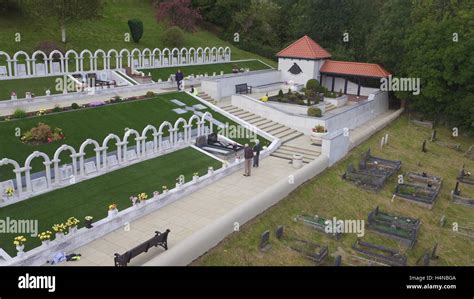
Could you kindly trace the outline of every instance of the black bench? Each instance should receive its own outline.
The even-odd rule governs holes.
[[[252,93],[252,87],[247,85],[246,83],[244,84],[239,84],[235,86],[236,88],[236,93],[239,94],[245,94]]]
[[[167,242],[167,238],[170,230],[168,229],[163,233],[156,231],[156,235],[152,238],[132,249],[128,251],[121,255],[117,253],[113,254],[115,255],[114,259],[114,263],[116,267],[126,267],[128,263],[130,263],[131,259],[145,252],[146,253],[152,247],[162,246],[166,250],[168,249]]]

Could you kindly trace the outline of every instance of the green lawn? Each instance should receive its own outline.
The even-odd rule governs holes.
[[[0,157],[14,159],[22,165],[27,157],[34,151],[41,151],[52,157],[57,148],[63,143],[71,146],[78,150],[80,146],[86,139],[90,138],[102,143],[103,139],[111,132],[123,138],[125,128],[132,128],[140,132],[148,125],[151,124],[157,127],[164,121],[175,122],[180,116],[188,120],[192,115],[192,111],[182,115],[177,114],[170,110],[180,107],[170,102],[170,99],[177,99],[190,106],[201,103],[185,93],[174,92],[160,95],[153,99],[116,104],[100,107],[47,115],[25,119],[0,122],[0,134],[2,141],[0,148]],[[58,127],[62,129],[66,137],[62,142],[34,146],[23,144],[15,134],[16,127],[23,131],[29,130],[41,121],[53,127]],[[0,181],[13,177],[12,166],[0,167]],[[32,173],[44,170],[41,159],[34,159],[32,163],[33,168]],[[215,119],[230,125],[237,125],[224,116],[211,111]],[[92,144],[86,148],[86,155],[90,157],[95,155]],[[70,161],[68,152],[63,152],[60,157],[62,163]],[[236,142],[243,143],[248,142],[247,138],[236,138]],[[109,151],[115,150],[114,142],[108,143]],[[131,136],[129,146],[135,145],[135,140]],[[260,138],[263,145],[269,145],[267,140]],[[152,132],[149,130],[148,139],[152,140]],[[168,135],[167,129],[163,134]]]
[[[8,217],[14,220],[37,220],[39,233],[48,230],[52,231],[51,227],[55,224],[64,222],[70,217],[75,217],[81,221],[79,227],[84,226],[84,216],[92,216],[97,221],[107,216],[108,206],[114,203],[118,205],[118,209],[122,210],[132,206],[129,196],[144,192],[151,198],[154,191],[162,192],[162,186],[166,185],[170,189],[175,187],[175,179],[184,174],[187,181],[191,180],[194,172],[198,172],[202,175],[206,174],[208,167],[213,166],[215,170],[221,167],[221,163],[202,153],[191,148],[187,148],[157,158],[111,172],[96,178],[89,180],[30,199],[0,209],[0,219],[4,220]],[[0,247],[13,256],[17,255],[12,241],[18,234],[9,234],[1,233],[0,238]],[[26,234],[22,234],[28,239],[25,247],[25,251],[40,245],[40,239]],[[155,227],[150,227],[150,233],[158,229]]]
[[[342,260],[343,264],[347,261],[346,256],[352,253],[351,246],[357,238],[355,234],[343,235],[339,242],[292,220],[296,215],[304,213],[343,220],[367,219],[367,214],[377,206],[383,211],[421,219],[421,226],[415,247],[407,252],[405,247],[387,238],[366,230],[363,240],[396,248],[408,254],[408,265],[414,265],[423,253],[432,249],[435,243],[439,243],[438,250],[439,260],[432,261],[432,265],[449,266],[457,266],[474,265],[474,240],[457,235],[452,229],[453,223],[474,228],[473,213],[472,209],[450,203],[450,191],[454,188],[458,171],[464,163],[469,170],[474,169],[474,162],[464,157],[463,153],[429,142],[427,146],[428,153],[421,153],[421,143],[430,137],[431,130],[410,124],[405,115],[355,149],[342,161],[298,188],[278,204],[240,228],[239,232],[234,233],[193,263],[193,265],[209,266],[288,265],[315,265],[311,262],[289,248],[288,235],[295,236],[329,246],[330,255],[337,251],[343,256]],[[367,192],[340,178],[349,163],[358,163],[360,156],[370,147],[374,156],[401,160],[403,173],[410,171],[424,171],[444,178],[443,187],[432,212],[414,204],[397,200],[391,202],[392,193],[396,184],[396,177],[392,178],[380,193]],[[474,140],[464,137],[452,138],[450,129],[438,128],[438,139],[447,142],[461,143],[464,150],[470,145],[474,144]],[[270,230],[272,247],[267,253],[261,253],[258,249],[260,235],[266,230]],[[284,241],[279,241],[273,236],[277,225],[284,225],[287,234]],[[379,146],[381,138],[386,133],[390,134],[389,145],[382,150]],[[474,188],[461,184],[465,196],[474,197]],[[441,215],[446,215],[447,222],[444,228],[439,226]],[[334,265],[334,257],[329,256],[324,265]]]
[[[210,77],[215,71],[217,75],[222,71],[227,74],[232,72],[233,66],[236,65],[240,68],[248,68],[252,71],[265,69],[269,69],[269,67],[261,62],[256,60],[246,61],[234,63],[235,62],[226,63],[203,65],[190,66],[176,67],[163,68],[149,69],[141,69],[146,74],[151,73],[152,77],[154,81],[158,81],[158,79],[162,79],[164,81],[168,79],[170,75],[174,75],[179,68],[183,72],[184,76],[203,74],[207,73]]]
[[[66,25],[68,41],[65,48],[79,51],[86,49],[94,51],[100,48],[106,51],[113,48],[118,49],[126,48],[130,49],[137,48],[141,49],[148,48],[163,48],[168,47],[162,41],[163,34],[168,26],[156,22],[155,13],[150,0],[106,0],[104,4],[104,9],[100,18],[78,21],[69,21]],[[61,36],[57,20],[49,18],[39,19],[30,17],[19,13],[0,16],[0,49],[13,55],[17,51],[22,50],[32,54],[38,42],[49,40],[60,42]],[[196,47],[230,46],[232,50],[232,60],[256,58],[276,66],[276,62],[236,48],[233,44],[223,41],[210,32],[202,30],[194,32],[186,32],[184,47]],[[144,35],[138,44],[131,42],[126,42],[124,38],[125,33],[130,33],[127,22],[131,18],[140,18],[144,25]],[[15,42],[15,33],[21,33],[21,42]],[[3,56],[0,60],[2,62]]]
[[[44,96],[47,89],[51,90],[51,94],[57,94],[62,92],[62,90],[56,90],[56,79],[61,77],[44,77],[40,78],[17,79],[11,80],[0,80],[0,101],[5,100],[10,100],[12,91],[15,91],[19,99],[25,98],[26,91],[32,92],[36,96]]]

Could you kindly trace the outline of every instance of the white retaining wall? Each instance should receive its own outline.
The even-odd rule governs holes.
[[[217,101],[223,98],[228,97],[234,95],[236,90],[235,86],[239,84],[245,84],[245,83],[249,86],[256,86],[274,83],[281,81],[281,75],[280,71],[274,70],[262,70],[258,71],[253,71],[237,74],[231,74],[222,76],[217,79],[203,79],[201,82],[201,87],[202,91],[206,93],[211,97]]]

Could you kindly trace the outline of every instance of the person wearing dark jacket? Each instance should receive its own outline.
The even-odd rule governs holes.
[[[255,146],[253,148],[254,155],[253,160],[253,167],[259,167],[259,158],[260,152],[262,149],[258,139],[256,139],[255,142]]]
[[[244,176],[250,176],[251,174],[251,163],[254,156],[254,153],[251,147],[247,144],[246,143],[244,149],[245,167],[245,171]]]
[[[175,79],[177,83],[178,89],[178,91],[181,91],[181,85],[182,81],[184,78],[184,76],[180,69],[178,69],[177,73],[175,75]]]

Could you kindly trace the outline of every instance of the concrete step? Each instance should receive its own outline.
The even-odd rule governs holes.
[[[233,107],[225,110],[228,111],[226,112],[232,113],[232,114],[236,112],[243,111],[243,110],[237,107]]]
[[[286,128],[286,127],[278,123],[276,123],[264,129],[267,132],[271,134],[271,132],[281,128]]]
[[[244,110],[239,110],[241,111],[233,112],[234,115],[239,117],[240,118],[241,116],[249,114],[249,112]]]
[[[254,115],[242,118],[243,119],[248,122],[250,123],[251,121],[260,120],[264,119],[257,115],[252,114]]]
[[[271,131],[268,131],[268,133],[272,134],[274,136],[278,137],[279,134],[288,133],[288,131],[294,131],[294,130],[285,126],[283,126],[283,127],[275,129]]]
[[[282,126],[282,125],[272,121],[271,122],[264,125],[260,125],[259,128],[266,131],[267,130],[272,128],[276,126],[276,125],[281,126]]]
[[[235,106],[230,105],[226,105],[221,107],[220,108],[226,111],[229,111],[227,110],[231,108]]]
[[[292,155],[290,155],[283,153],[278,152],[278,150],[277,150],[270,155],[276,157],[283,159],[291,161],[293,159]],[[303,157],[303,162],[305,163],[309,163],[313,161],[313,160]]]
[[[275,134],[274,136],[280,139],[281,139],[298,131],[291,129]]]
[[[304,156],[302,157],[313,160],[317,158],[320,154],[321,153],[314,153],[312,154],[304,153],[301,151],[295,150],[297,151],[282,149],[281,147],[277,149],[276,152],[289,155],[291,156],[294,154],[300,154]]]
[[[252,125],[257,126],[257,127],[262,126],[271,122],[273,121],[266,119],[261,119],[263,120],[254,121],[250,122]]]
[[[298,151],[302,153],[315,154],[319,154],[321,151],[321,146],[316,146],[312,145],[310,149],[298,147],[287,145],[289,144],[285,144],[280,146],[281,149],[289,150]]]
[[[302,133],[297,131],[289,135],[282,138],[281,139],[282,144],[283,144],[290,141],[295,139],[299,137],[305,135]]]
[[[241,119],[243,119],[254,116],[254,114],[247,112],[243,113],[245,114],[235,115],[237,116]]]

